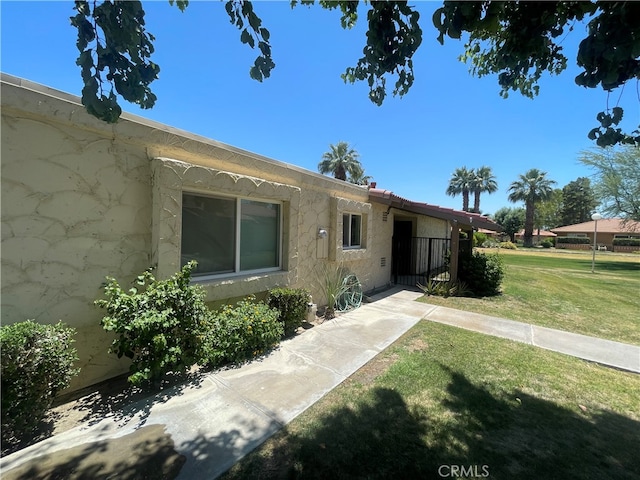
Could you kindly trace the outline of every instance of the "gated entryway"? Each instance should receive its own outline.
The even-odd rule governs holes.
[[[419,283],[425,286],[429,279],[447,270],[446,261],[447,254],[450,249],[450,239],[446,238],[417,237],[407,236],[407,230],[395,229],[392,246],[392,281],[397,285],[415,286]]]

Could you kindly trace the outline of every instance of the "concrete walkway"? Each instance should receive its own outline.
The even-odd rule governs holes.
[[[40,465],[72,455],[82,455],[82,460],[72,458],[75,471],[90,472],[94,475],[109,469],[108,461],[91,459],[95,452],[108,451],[110,443],[118,445],[111,455],[136,456],[136,446],[130,444],[138,431],[154,427],[153,431],[170,440],[171,450],[181,458],[176,477],[182,479],[212,479],[223,473],[241,458],[300,414],[396,340],[420,320],[425,319],[522,342],[640,374],[640,347],[550,329],[488,316],[455,310],[413,301],[421,296],[421,292],[393,289],[374,296],[372,302],[282,343],[280,348],[265,358],[235,369],[206,374],[197,384],[176,387],[130,406],[127,412],[82,425],[1,459],[0,470],[3,479]],[[118,462],[111,473],[118,473]]]

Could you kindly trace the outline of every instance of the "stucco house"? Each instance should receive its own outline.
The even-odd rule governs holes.
[[[70,389],[87,386],[123,373],[129,366],[106,351],[112,339],[99,325],[104,312],[94,306],[94,299],[102,298],[105,276],[113,276],[123,285],[130,285],[141,272],[153,265],[157,278],[167,278],[192,258],[199,262],[193,280],[205,287],[208,302],[261,293],[278,286],[309,288],[317,305],[324,305],[317,272],[321,266],[342,264],[359,277],[365,291],[384,288],[393,283],[414,282],[417,276],[442,270],[446,251],[451,250],[451,270],[455,276],[459,243],[458,229],[501,229],[486,217],[407,200],[386,190],[354,185],[126,113],[116,124],[108,125],[88,115],[77,97],[3,73],[1,86],[2,210],[2,324],[32,319],[42,323],[64,322],[76,328],[81,371]]]
[[[640,239],[640,222],[625,220],[618,218],[602,219],[597,221],[597,229],[596,240],[599,248],[604,250],[615,251],[631,251],[631,248],[626,248],[614,245],[614,239],[626,239],[635,238]],[[589,238],[589,244],[557,243],[557,248],[580,249],[591,249],[593,244],[596,225],[595,220],[582,223],[559,227],[550,230],[556,234],[558,239],[565,238]]]

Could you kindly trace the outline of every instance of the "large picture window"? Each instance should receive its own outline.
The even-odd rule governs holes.
[[[343,214],[343,248],[361,248],[362,224],[362,216],[357,214]]]
[[[193,276],[217,275],[266,270],[276,270],[281,268],[281,205],[277,203],[226,197],[213,197],[183,192],[181,266],[195,259],[199,264],[193,272]]]

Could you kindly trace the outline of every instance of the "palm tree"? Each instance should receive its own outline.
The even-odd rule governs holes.
[[[348,182],[358,185],[368,185],[373,178],[372,176],[366,175],[364,170],[361,166],[349,174]]]
[[[512,202],[525,201],[524,247],[532,246],[534,223],[535,207],[538,202],[549,199],[553,192],[552,185],[556,184],[556,182],[547,178],[547,173],[536,169],[531,169],[523,175],[519,175],[519,179],[511,184],[508,190],[510,193],[508,199]]]
[[[474,204],[473,211],[476,213],[480,213],[480,196],[482,192],[492,193],[497,191],[498,187],[495,176],[494,176],[490,167],[484,166],[472,171],[476,174],[473,182]]]
[[[347,142],[340,141],[337,145],[330,145],[331,151],[324,153],[322,157],[322,161],[318,164],[318,171],[323,174],[331,173],[337,179],[347,181],[347,174],[355,178],[362,176],[364,170],[359,160],[359,155],[355,150],[351,148]]]
[[[474,178],[474,174],[473,170],[470,170],[465,167],[461,167],[456,169],[453,173],[449,182],[449,185],[446,191],[446,194],[454,197],[461,193],[463,200],[463,211],[469,211],[469,195],[471,190],[472,190]]]

